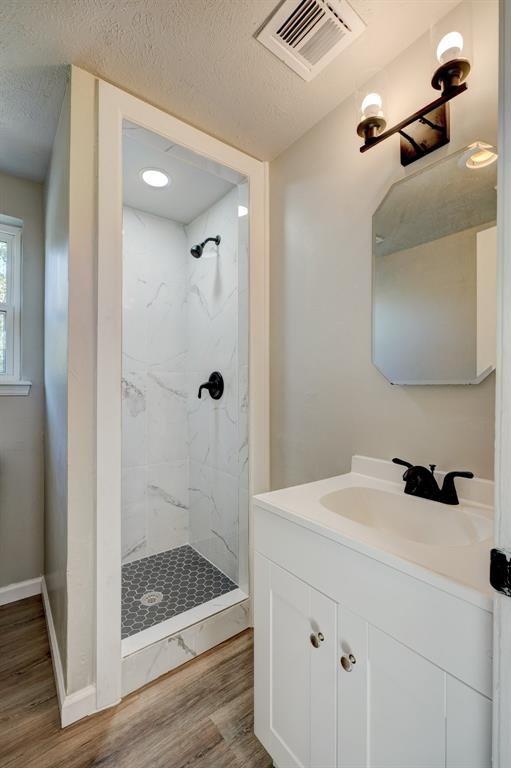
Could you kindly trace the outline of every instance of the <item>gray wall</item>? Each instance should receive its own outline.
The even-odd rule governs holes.
[[[416,462],[436,462],[442,467],[469,468],[485,478],[493,475],[494,409],[494,375],[474,387],[400,387],[390,385],[371,363],[371,217],[391,183],[407,173],[400,166],[398,137],[394,137],[361,156],[356,128],[358,103],[349,98],[271,164],[271,411],[272,487],[285,486],[347,471],[353,454],[359,453],[388,459],[397,454]],[[468,91],[453,101],[451,108],[451,144],[410,167],[408,173],[477,139],[497,143],[497,81],[498,25],[497,2],[474,2],[472,62]],[[433,98],[430,82],[434,61],[433,41],[427,33],[386,68],[384,106],[390,126]],[[467,6],[464,2],[451,13],[453,29]]]
[[[22,376],[33,383],[29,396],[0,396],[0,586],[40,576],[43,566],[43,406],[44,402],[43,377],[43,272],[44,268],[43,247],[43,197],[41,184],[0,173],[0,214],[23,219],[22,296],[23,300],[22,337]]]

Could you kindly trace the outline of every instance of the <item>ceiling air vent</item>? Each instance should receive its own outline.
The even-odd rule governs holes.
[[[365,29],[364,23],[346,0],[285,0],[257,35],[257,39],[306,81],[310,81],[343,50],[351,44]]]

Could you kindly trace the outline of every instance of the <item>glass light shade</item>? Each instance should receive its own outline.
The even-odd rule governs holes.
[[[482,142],[476,142],[470,146],[468,152],[466,153],[465,164],[467,168],[472,170],[487,167],[496,161],[498,156],[493,146]]]
[[[436,53],[438,62],[441,64],[445,64],[450,61],[459,57],[463,49],[463,38],[461,34],[455,30],[445,35],[438,44]]]
[[[168,175],[162,171],[158,169],[149,168],[143,169],[140,173],[142,180],[148,185],[152,187],[159,188],[165,187],[170,183],[170,179]]]
[[[361,105],[361,110],[363,119],[376,116],[383,117],[382,102],[381,96],[376,93],[369,93],[364,98]]]
[[[240,218],[246,216],[248,213],[248,207],[240,204],[239,206],[238,204],[238,217]]]

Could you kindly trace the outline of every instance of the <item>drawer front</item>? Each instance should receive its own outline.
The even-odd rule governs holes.
[[[492,685],[492,614],[418,579],[412,577],[374,559],[324,537],[255,505],[254,510],[254,549],[320,591],[347,609],[358,615],[487,697],[491,697]]]

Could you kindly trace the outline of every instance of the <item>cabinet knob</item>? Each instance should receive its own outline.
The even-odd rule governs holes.
[[[343,669],[348,672],[352,671],[353,667],[356,663],[356,657],[351,653],[349,654],[345,654],[341,656],[340,662]]]
[[[310,641],[314,648],[319,648],[320,644],[324,641],[324,635],[320,632],[316,633],[311,633],[310,637]]]

